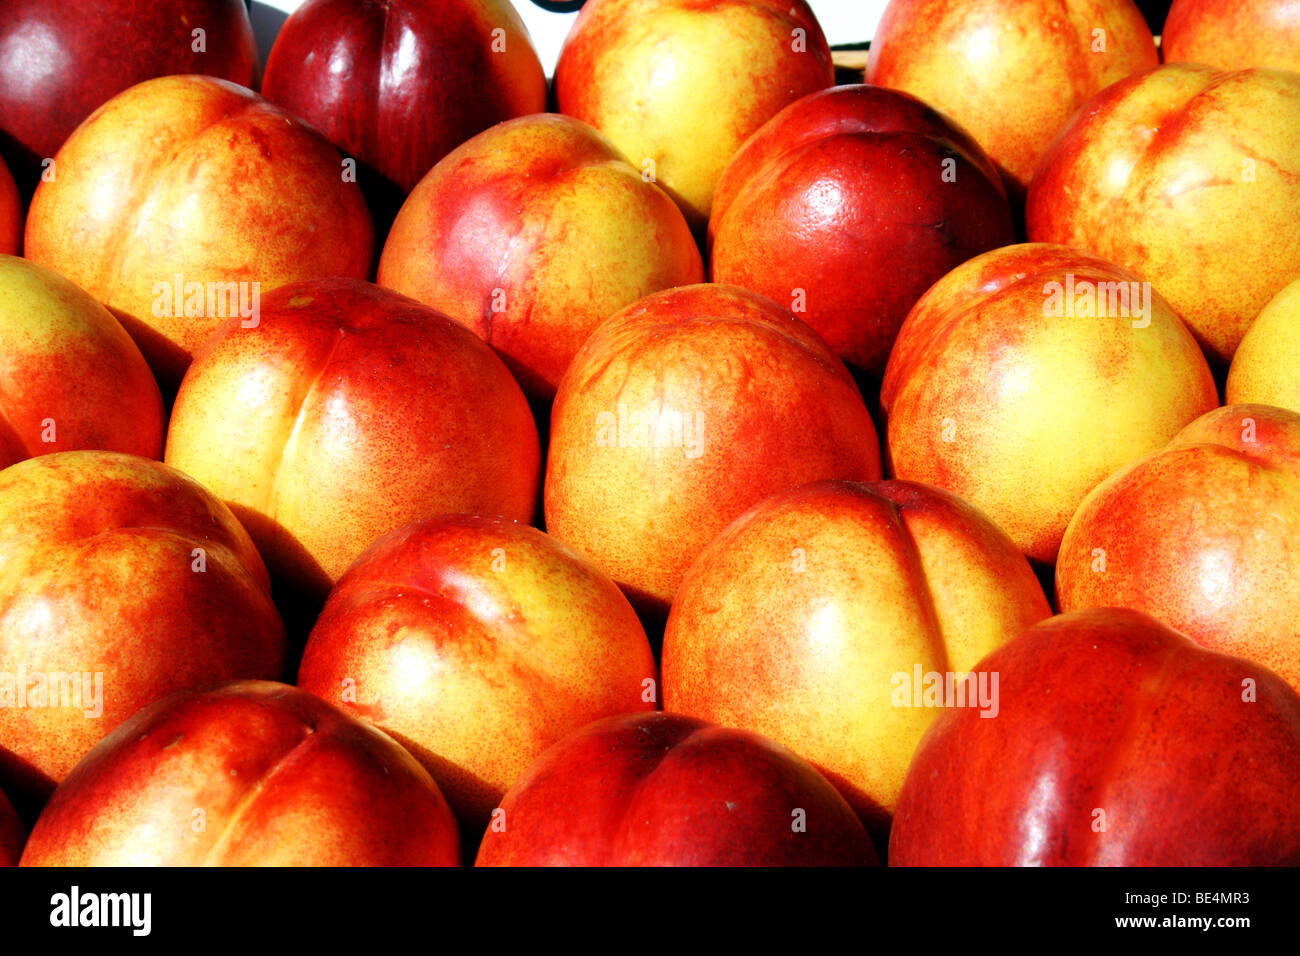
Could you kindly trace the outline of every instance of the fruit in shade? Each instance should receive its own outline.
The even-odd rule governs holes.
[[[1062,610],[1093,606],[1121,606],[1146,612],[1211,649],[1260,662],[1300,689],[1300,579],[1295,574],[1300,558],[1300,414],[1266,405],[1230,405],[1208,413],[1187,426],[1164,448],[1118,471],[1095,489],[1081,505],[1066,531],[1057,568],[1057,587]]]
[[[1147,279],[1182,317],[1215,363],[1227,365],[1252,320],[1276,293],[1300,273],[1300,233],[1293,226],[1300,214],[1300,75],[1263,69],[1225,73],[1200,64],[1171,64],[1111,86],[1080,111],[1042,159],[1027,200],[1026,223],[1030,240],[1063,243],[1099,254]]]
[[[137,347],[113,316],[89,295],[55,272],[20,258],[0,255],[0,468],[36,455],[79,449],[106,449],[158,459],[162,453],[164,414],[159,388]]]
[[[1122,465],[1167,443],[1180,428],[1219,403],[1212,375],[1193,338],[1166,302],[1130,273],[1091,254],[1051,244],[1023,244],[989,252],[954,269],[923,296],[906,319],[890,357],[882,387],[881,404],[887,418],[887,455],[892,476],[934,484],[958,494],[992,518],[1031,559],[1052,565],[1067,523],[1087,492]]]
[[[873,35],[865,73],[866,82],[909,92],[946,114],[973,136],[1001,168],[1011,197],[1022,200],[1042,152],[1088,98],[1124,77],[1159,65],[1153,36],[1136,4],[1125,0],[890,0]]]
[[[21,258],[0,255],[0,376],[5,432],[0,438],[0,467],[36,455],[74,449],[106,449],[159,458],[162,450],[163,412],[159,389],[137,347],[108,310],[60,274]]]
[[[1076,611],[1039,624],[981,661],[978,669],[1000,673],[999,718],[986,721],[969,708],[944,709],[924,739],[909,770],[890,835],[890,865],[1049,865],[1188,866],[1300,864],[1300,697],[1276,675],[1254,663],[1202,649],[1186,637],[1136,611],[1108,608]]]
[[[703,232],[709,216],[714,190],[728,162],[750,135],[790,102],[834,84],[834,69],[826,39],[806,0],[749,0],[711,5],[695,0],[588,0],[576,19],[560,53],[554,76],[559,111],[595,125],[645,175],[654,176],[678,203],[692,227]]]
[[[908,94],[867,86],[843,86],[805,96],[773,117],[747,141],[725,171],[715,195],[709,226],[712,281],[739,285],[783,302],[795,297],[795,313],[820,333],[848,365],[881,376],[893,340],[909,309],[934,281],[971,256],[1016,241],[1011,215],[997,170],[972,138],[934,110]]]
[[[880,477],[878,438],[858,389],[837,356],[813,330],[768,298],[732,286],[709,284],[664,291],[639,300],[601,325],[584,344],[561,382],[552,411],[549,453],[543,499],[548,531],[594,558],[651,620],[661,620],[689,563],[728,523],[770,493],[821,479],[873,480]]]
[[[5,162],[0,158],[0,255],[17,255],[21,248],[24,214],[23,204],[18,192],[15,182]]]
[[[118,95],[75,132],[55,158],[56,176],[37,187],[27,221],[25,255],[67,276],[113,310],[136,341],[166,390],[174,389],[197,348],[228,315],[255,323],[257,303],[274,288],[295,280],[334,275],[366,277],[371,265],[373,228],[358,186],[343,179],[341,156],[321,135],[249,90],[210,77],[174,76],[144,82]]]
[[[1255,67],[1266,67],[1300,72],[1300,3],[1295,0],[1252,0],[1248,4],[1230,0],[1173,0],[1162,30],[1162,55],[1166,62],[1184,61],[1202,63],[1227,70]]]
[[[0,867],[17,866],[25,839],[25,830],[17,813],[2,790],[0,792]]]
[[[536,529],[499,518],[451,514],[410,525],[376,542],[339,581],[310,635],[297,684],[390,733],[428,768],[464,825],[480,833],[507,788],[542,751],[569,732],[606,715],[654,709],[658,697],[654,656],[637,616],[615,584],[586,557]]]
[[[231,678],[280,676],[285,654],[285,630],[271,600],[266,570],[248,535],[225,506],[199,484],[161,463],[112,451],[71,451],[28,459],[0,472],[0,786],[12,782],[28,794],[46,794],[88,750],[135,711],[173,691]]]
[[[167,437],[165,460],[199,480],[232,507],[257,542],[275,578],[308,593],[323,594],[373,540],[412,521],[446,512],[478,512],[529,521],[534,513],[541,464],[538,434],[527,401],[498,356],[471,332],[440,313],[396,293],[359,280],[335,278],[293,283],[265,296],[256,328],[232,318],[212,337],[187,374],[178,393]]]
[[[1226,383],[1225,397],[1228,404],[1262,404],[1278,406],[1300,413],[1300,278],[1282,289],[1265,307],[1251,324],[1235,353]]]
[[[866,833],[847,803],[815,769],[794,753],[752,732],[717,726],[682,715],[659,713],[612,717],[587,726],[548,749],[510,789],[482,842],[476,866],[789,866],[878,865],[878,860]]]
[[[548,402],[574,354],[600,322],[641,297],[666,288],[703,282],[704,272],[698,247],[678,208],[666,194],[625,161],[609,141],[589,125],[565,116],[539,115],[504,122],[464,143],[427,175],[405,203],[386,242],[379,268],[379,283],[445,312],[494,346],[531,397]]]
[[[949,493],[921,484],[888,481],[875,483],[821,482],[774,495],[754,506],[717,536],[691,567],[678,590],[665,633],[663,655],[665,709],[765,734],[804,756],[832,781],[874,832],[884,834],[913,751],[937,711],[912,705],[911,681],[932,673],[967,672],[988,652],[1052,612],[1029,564],[1006,535],[975,509]]]
[[[242,0],[58,0],[6,0],[4,21],[0,25],[0,142],[17,175],[30,190],[46,158],[54,157],[68,137],[101,104],[132,85],[165,74],[206,74],[252,87],[258,75],[257,49],[247,9]]]
[[[357,721],[310,694],[270,681],[237,681],[209,689],[176,694],[137,713],[79,763],[55,793],[33,830],[20,862],[25,866],[455,866],[460,860],[456,823],[437,786],[420,764],[388,736]]]
[[[546,77],[522,21],[509,0],[306,0],[281,27],[267,61],[262,93],[271,101],[311,123],[339,147],[407,192],[449,151],[478,132],[506,119],[546,110]]]

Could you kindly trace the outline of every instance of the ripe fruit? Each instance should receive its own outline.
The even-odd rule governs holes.
[[[1282,287],[1300,274],[1300,233],[1292,227],[1300,215],[1300,75],[1262,69],[1226,73],[1198,64],[1171,64],[1111,86],[1080,111],[1042,159],[1027,200],[1026,221],[1030,240],[1061,243],[1094,252],[1149,280],[1192,330],[1211,359],[1226,366],[1254,317]]]
[[[1300,278],[1282,289],[1265,307],[1251,324],[1235,353],[1227,380],[1225,395],[1228,404],[1260,404],[1277,406],[1300,412]]]
[[[548,531],[594,558],[645,614],[661,620],[687,567],[703,547],[734,518],[771,493],[820,479],[874,480],[880,476],[878,437],[856,385],[832,350],[810,328],[767,298],[735,287],[710,284],[671,289],[639,300],[601,325],[580,350],[561,383],[553,406],[544,503]]]
[[[1235,0],[1173,0],[1162,30],[1162,55],[1166,62],[1197,62],[1228,70],[1256,67],[1266,67],[1300,72],[1300,4],[1295,0],[1252,0],[1248,3],[1240,3]]]
[[[201,481],[235,510],[258,544],[274,577],[321,596],[374,539],[414,520],[447,512],[478,512],[529,521],[534,513],[540,467],[539,439],[528,404],[504,365],[476,336],[438,312],[398,294],[355,279],[324,279],[291,284],[266,296],[256,328],[232,318],[209,341],[182,382],[170,423],[165,460]]]
[[[258,52],[247,8],[241,0],[6,0],[4,21],[0,25],[0,126],[10,162],[28,190],[43,171],[42,160],[54,157],[68,137],[98,106],[132,85],[165,74],[206,74],[252,88],[258,76]]]
[[[1296,573],[1300,557],[1300,414],[1263,405],[1231,405],[1212,411],[1188,425],[1165,447],[1123,468],[1092,491],[1072,519],[1063,540],[1057,571],[1057,587],[1062,610],[1093,606],[1129,607],[1148,613],[1209,648],[1262,663],[1300,690],[1300,578]]]
[[[535,529],[499,518],[450,514],[411,525],[378,540],[338,582],[312,632],[299,673],[298,685],[392,734],[428,768],[463,824],[480,832],[504,791],[546,747],[590,721],[612,714],[654,709],[657,698],[655,661],[637,616],[613,582],[586,557]]]
[[[862,826],[846,802],[814,768],[792,752],[754,733],[716,726],[681,715],[660,713],[607,718],[570,735],[541,755],[507,793],[483,840],[476,866],[793,866],[878,865],[877,857]]]
[[[16,866],[19,861],[26,834],[17,813],[3,792],[0,790],[0,867]]]
[[[4,161],[0,158],[0,255],[17,255],[21,248],[24,217],[23,204],[12,175]]]
[[[140,711],[85,757],[54,794],[32,832],[21,861],[23,866],[455,866],[460,847],[454,818],[429,774],[390,737],[353,719],[308,693],[269,681],[237,681],[199,692],[179,693]]]
[[[703,232],[709,216],[714,191],[724,168],[750,134],[789,103],[834,83],[834,69],[826,40],[806,0],[742,0],[722,4],[685,0],[587,0],[573,25],[561,51],[554,77],[559,110],[597,127],[645,175],[653,176],[677,201],[691,226]]]
[[[0,255],[0,468],[33,456],[68,450],[95,449],[118,451],[156,459],[161,456],[165,421],[160,390],[136,345],[109,312],[92,297],[55,272],[19,258]]]
[[[665,632],[663,662],[666,709],[764,734],[804,756],[832,781],[873,830],[884,832],[913,752],[936,711],[919,705],[923,675],[968,672],[984,654],[1052,613],[1032,569],[1005,534],[967,503],[937,488],[908,482],[821,482],[768,497],[726,528],[695,561],[679,588]]]
[[[116,96],[75,132],[55,158],[56,176],[37,187],[27,221],[25,255],[67,276],[113,310],[139,346],[166,390],[173,389],[204,339],[229,315],[255,323],[259,301],[274,288],[295,280],[334,275],[366,277],[371,265],[373,227],[357,184],[344,181],[341,156],[318,133],[250,91],[210,77],[176,76],[146,81]]]
[[[1068,520],[1089,490],[1123,464],[1166,443],[1182,426],[1219,403],[1212,376],[1194,340],[1167,304],[1132,274],[1090,254],[1054,245],[1025,244],[992,251],[963,264],[935,284],[915,306],[900,331],[883,380],[881,403],[887,417],[887,452],[892,476],[939,485],[959,495],[991,517],[1031,559],[1052,565]]]
[[[1109,608],[1076,611],[1037,625],[980,662],[979,670],[1000,673],[1001,703],[998,719],[984,720],[972,709],[946,709],[927,734],[907,774],[890,838],[890,865],[1002,866],[1013,865],[1197,866],[1300,865],[1300,696],[1264,667],[1204,649],[1141,613]]]
[[[1097,92],[1129,75],[1159,65],[1152,34],[1136,4],[1126,0],[890,0],[874,34],[865,73],[866,82],[908,92],[937,108],[971,134],[1001,168],[1012,199],[1022,200],[1040,156],[1079,107]]]
[[[1016,241],[1010,212],[996,168],[973,140],[938,112],[906,94],[868,86],[842,86],[804,97],[777,114],[747,141],[725,172],[716,193],[709,228],[712,280],[746,287],[780,302],[793,301],[796,313],[822,335],[846,363],[880,378],[896,333],[911,306],[937,279],[971,256]]]
[[[313,125],[341,149],[407,192],[449,151],[473,135],[503,120],[546,110],[546,78],[522,20],[508,0],[307,0],[283,23],[268,57],[262,91],[266,98]]]
[[[601,321],[643,296],[662,289],[704,281],[703,265],[694,239],[673,200],[630,165],[606,138],[585,123],[559,115],[538,115],[502,123],[464,143],[425,177],[403,206],[386,243],[379,267],[379,283],[445,312],[495,347],[530,397],[547,403],[577,350]]]
[[[170,467],[139,457],[104,451],[72,451],[32,458],[0,471],[0,782],[13,781],[32,794],[48,792],[90,748],[135,711],[173,691],[236,677],[278,677],[284,664],[285,630],[270,598],[268,577],[254,545],[230,511],[207,490]]]

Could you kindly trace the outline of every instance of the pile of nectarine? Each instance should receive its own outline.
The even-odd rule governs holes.
[[[9,0],[0,39],[0,865],[1300,865],[1300,71],[1300,1],[1175,0],[1161,43],[1133,0],[890,0],[865,57],[832,51],[810,0],[586,0],[549,79],[510,0],[305,0],[283,25],[263,66],[239,0]]]

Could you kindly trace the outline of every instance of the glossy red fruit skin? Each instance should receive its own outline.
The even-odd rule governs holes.
[[[453,816],[429,774],[389,736],[360,723],[305,691],[271,681],[234,681],[203,690],[177,693],[138,712],[83,759],[51,798],[31,834],[21,860],[23,866],[215,865],[220,866],[457,866],[460,839]],[[195,826],[195,808],[204,810],[202,828]]]
[[[258,54],[247,7],[239,0],[6,0],[0,27],[0,142],[21,183],[41,172],[41,160],[52,157],[75,128],[101,104],[132,85],[160,75],[201,73],[253,88],[258,78]],[[195,50],[197,29],[204,30],[202,52]]]
[[[1300,855],[1300,697],[1277,676],[1259,665],[1205,650],[1144,614],[1124,609],[1094,608],[1062,615],[1035,626],[982,661],[976,670],[999,673],[1000,712],[992,720],[969,708],[948,708],[930,729],[908,771],[891,835],[890,865],[1097,865],[1118,866],[1297,865]]]
[[[18,814],[4,793],[0,790],[0,867],[17,866],[25,839],[25,832]]]
[[[579,348],[603,320],[647,294],[704,281],[704,268],[697,243],[673,200],[629,163],[607,138],[586,123],[560,114],[540,114],[502,122],[459,146],[423,179],[404,204],[384,245],[376,282],[441,310],[477,333],[497,350],[531,400],[543,408],[553,400],[556,387]]]
[[[752,732],[725,728],[685,716],[660,712],[648,715],[627,715],[596,721],[553,746],[510,788],[485,836],[476,861],[477,866],[781,866],[878,865],[878,860],[862,824],[828,781],[794,753]],[[797,829],[800,809],[807,830]]]
[[[307,0],[284,24],[268,57],[262,94],[312,124],[338,147],[409,192],[429,168],[461,142],[496,123],[516,116],[546,111],[546,77],[521,20],[506,0]],[[499,29],[504,50],[495,52],[493,31]]]
[[[785,303],[802,290],[796,314],[815,328],[850,366],[881,376],[893,339],[911,307],[932,284],[967,258],[1017,240],[1011,214],[997,169],[973,138],[949,119],[909,94],[873,86],[840,86],[804,97],[775,115],[748,140],[724,173],[715,196],[709,227],[713,281],[739,285]]]
[[[0,157],[0,255],[18,255],[21,249],[25,210],[14,179],[2,157]]]

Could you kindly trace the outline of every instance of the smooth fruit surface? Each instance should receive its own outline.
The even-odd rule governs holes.
[[[129,455],[98,451],[72,451],[32,458],[0,471],[0,776],[22,782],[25,788],[48,791],[93,746],[138,709],[174,691],[225,679],[279,677],[285,659],[285,629],[271,599],[267,572],[249,536],[230,511],[205,488],[165,464]]]
[[[548,402],[575,353],[601,321],[645,295],[664,289],[704,281],[703,264],[693,236],[672,199],[633,168],[603,135],[585,123],[560,115],[541,115],[501,123],[459,147],[424,178],[400,210],[381,257],[377,282],[438,309],[470,328],[497,350],[528,394]]]
[[[553,746],[510,788],[483,840],[476,866],[795,866],[876,865],[878,861],[864,828],[836,790],[806,762],[783,747],[747,731],[721,727],[674,713],[612,717],[586,727]]]
[[[275,576],[322,595],[373,540],[412,521],[448,512],[497,514],[527,522],[533,517],[541,465],[537,430],[525,398],[499,358],[469,330],[416,301],[357,279],[324,279],[291,284],[267,296],[256,328],[231,319],[209,342],[181,384],[169,429],[165,460],[201,481],[230,505],[248,527]]]
[[[786,745],[819,768],[877,833],[886,829],[914,749],[937,712],[917,705],[925,675],[968,672],[981,657],[1052,612],[1031,567],[1007,536],[971,506],[945,491],[921,484],[888,481],[875,483],[821,482],[775,495],[755,506],[716,537],[691,568],[678,591],[664,635],[663,666],[666,709],[763,734]]]
[[[818,479],[873,480],[880,477],[879,448],[874,426],[853,380],[835,354],[813,330],[771,300],[739,288],[712,284],[664,291],[638,301],[605,322],[585,343],[562,380],[553,409],[544,496],[546,527],[555,536],[593,557],[641,609],[666,610],[689,563],[728,523],[766,495]]]
[[[1000,674],[1000,712],[995,720],[967,708],[945,709],[922,742],[904,785],[890,840],[890,865],[993,866],[1026,865],[1181,866],[1298,865],[1300,856],[1300,697],[1275,674],[1247,661],[1207,651],[1143,614],[1122,609],[1091,609],[1062,615],[1036,626],[980,662],[979,669]]]
[[[611,714],[653,709],[659,698],[654,657],[636,614],[613,582],[586,557],[535,529],[499,518],[451,514],[414,524],[381,539],[351,568],[334,589],[309,638],[297,684],[393,735],[430,770],[460,820],[480,831],[504,792],[544,749],[574,729]]]
[[[24,211],[23,204],[13,177],[3,159],[0,157],[0,255],[17,255],[21,249],[24,220]]]
[[[160,459],[166,417],[159,388],[138,348],[111,313],[80,288],[53,271],[19,258],[0,255],[0,468],[37,455],[80,449],[104,449]]]
[[[834,69],[828,44],[806,0],[731,0],[723,4],[695,0],[587,0],[563,45],[554,75],[559,110],[599,128],[636,168],[654,177],[678,203],[691,226],[702,231],[707,222],[717,181],[731,158],[750,135],[779,110],[803,96],[834,84]]]
[[[822,335],[847,364],[880,377],[894,338],[909,309],[934,281],[971,256],[1016,241],[1011,215],[997,170],[973,139],[936,111],[908,94],[861,85],[838,87],[804,97],[769,120],[745,144],[727,168],[718,187],[709,224],[712,281],[743,286],[785,303]]]
[[[111,309],[135,339],[164,386],[175,387],[197,348],[230,315],[256,321],[256,305],[272,290],[291,281],[328,276],[366,277],[371,267],[373,227],[358,185],[345,180],[342,157],[319,133],[247,89],[211,77],[175,76],[146,81],[116,96],[78,129],[55,157],[55,176],[37,187],[26,224],[25,256],[62,273]]]
[[[1179,429],[1219,403],[1213,377],[1194,339],[1166,303],[1132,274],[1090,254],[1056,245],[1022,244],[984,254],[951,271],[925,294],[906,319],[888,363],[880,399],[887,418],[887,453],[892,476],[937,485],[958,494],[992,518],[1030,558],[1052,565],[1067,523],[1086,494],[1121,465],[1168,442]]]
[[[1062,610],[1094,606],[1120,606],[1144,611],[1209,648],[1262,663],[1300,689],[1300,487],[1300,413],[1263,405],[1231,405],[1215,410],[1189,424],[1167,446],[1113,474],[1085,499],[1066,531],[1057,568],[1057,589]]]
[[[866,83],[907,91],[942,111],[974,136],[1003,171],[1009,193],[1022,198],[1041,155],[1067,121],[1093,95],[1124,77],[1157,66],[1158,57],[1152,34],[1136,4],[1128,0],[890,0],[874,33],[865,73]]]
[[[1150,281],[1189,326],[1209,356],[1226,366],[1251,322],[1274,295],[1300,273],[1300,232],[1292,226],[1300,215],[1300,74],[1258,69],[1224,72],[1199,64],[1176,63],[1127,79],[1106,89],[1077,114],[1042,159],[1027,199],[1026,224],[1030,240],[1061,243],[1096,253]]]
[[[81,762],[54,794],[32,832],[21,861],[23,866],[456,866],[460,841],[453,816],[429,774],[389,736],[354,720],[310,694],[270,681],[238,681],[203,691],[174,695],[136,714]]]
[[[4,21],[0,22],[0,126],[8,159],[17,165],[14,173],[33,180],[44,171],[41,160],[53,158],[70,135],[99,105],[136,83],[167,74],[206,74],[252,88],[258,76],[258,52],[246,4],[237,0],[6,0]]]
[[[1233,0],[1173,0],[1162,30],[1162,54],[1165,62],[1198,62],[1225,69],[1264,67],[1300,72],[1300,3],[1295,0],[1253,0],[1245,4]]]
[[[1282,289],[1264,308],[1251,324],[1234,355],[1226,384],[1225,396],[1227,404],[1260,404],[1278,406],[1300,413],[1300,278]]]
[[[408,192],[444,154],[478,132],[506,119],[546,110],[546,78],[523,23],[508,0],[306,0],[280,28],[267,61],[262,93],[270,100],[314,125],[338,147]]]

